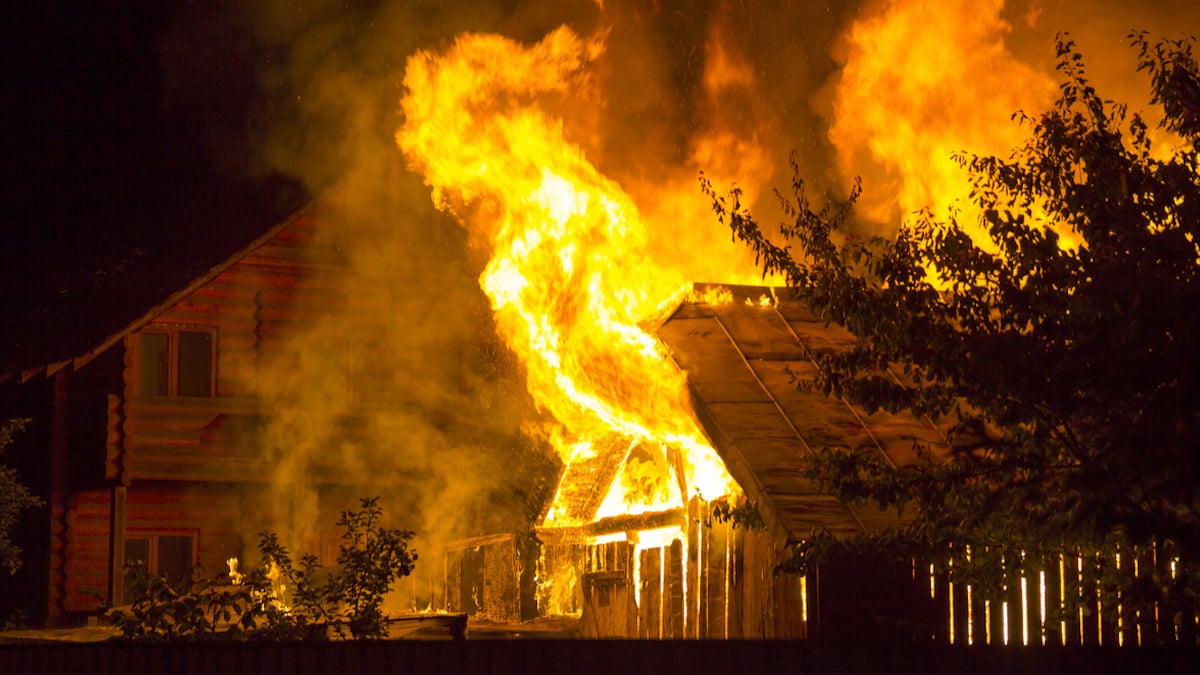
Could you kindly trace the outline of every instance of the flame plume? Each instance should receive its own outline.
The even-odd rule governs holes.
[[[686,280],[655,265],[646,251],[647,229],[634,203],[617,185],[597,171],[580,148],[569,141],[554,106],[590,86],[586,66],[603,53],[603,41],[582,39],[564,26],[528,48],[498,35],[464,34],[442,55],[423,50],[410,58],[405,78],[404,123],[396,139],[414,169],[423,174],[438,207],[453,213],[492,254],[479,281],[491,303],[501,335],[525,364],[529,392],[565,429],[551,437],[564,461],[593,452],[597,443],[611,443],[614,435],[625,440],[630,452],[649,447],[682,454],[688,487],[708,500],[730,492],[734,485],[693,418],[683,376],[644,326],[683,292]],[[667,490],[655,489],[642,500],[681,499]]]
[[[867,13],[848,27],[839,46],[844,67],[834,93],[834,121],[829,136],[837,149],[844,174],[866,173],[863,206],[868,217],[880,223],[895,223],[897,212],[906,216],[927,206],[940,214],[951,204],[965,212],[959,223],[973,224],[968,175],[951,157],[957,152],[1004,156],[1020,144],[1028,132],[1010,119],[1017,110],[1037,111],[1047,108],[1056,89],[1050,75],[1018,60],[1004,42],[1013,27],[1001,17],[1005,0],[963,1],[906,0],[888,3],[878,12]],[[978,243],[986,243],[986,234],[972,232]]]

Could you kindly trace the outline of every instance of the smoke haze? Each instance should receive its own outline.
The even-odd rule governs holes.
[[[651,225],[649,246],[665,267],[698,281],[745,282],[757,278],[752,261],[712,216],[695,183],[701,170],[719,186],[739,185],[765,223],[775,214],[772,190],[790,185],[789,153],[793,153],[812,194],[844,196],[853,176],[864,177],[863,228],[887,232],[908,212],[953,196],[955,178],[929,177],[927,169],[959,150],[1004,154],[1024,136],[1008,119],[1019,108],[1035,114],[1049,105],[1056,90],[1053,39],[1060,30],[1073,34],[1101,94],[1144,109],[1148,84],[1135,71],[1126,35],[1134,28],[1167,38],[1200,33],[1200,15],[1191,2],[1157,3],[1012,1],[704,2],[607,0],[600,4],[536,1],[356,2],[269,0],[221,4],[185,16],[161,41],[160,53],[176,104],[204,110],[217,91],[191,87],[201,63],[254,64],[252,106],[209,125],[213,149],[248,171],[281,171],[302,179],[313,195],[326,195],[346,225],[337,244],[352,266],[333,313],[307,327],[283,355],[249,375],[278,412],[266,423],[261,441],[277,459],[278,497],[293,525],[313,522],[321,498],[310,487],[332,463],[362,471],[352,483],[401,486],[384,496],[403,525],[437,541],[527,526],[552,488],[554,463],[533,433],[541,415],[525,392],[520,369],[496,338],[487,305],[475,282],[489,255],[453,221],[433,210],[428,189],[407,167],[394,141],[406,62],[417,50],[442,50],[461,32],[492,32],[533,43],[563,23],[583,37],[604,36],[605,52],[592,64],[587,86],[547,105],[561,113],[566,134],[601,172],[623,186]],[[374,411],[339,393],[360,387],[405,403],[402,411]],[[690,250],[721,253],[693,261]]]

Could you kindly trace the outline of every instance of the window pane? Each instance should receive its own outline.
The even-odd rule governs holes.
[[[142,395],[153,396],[164,396],[168,394],[169,370],[169,346],[167,334],[151,333],[144,333],[138,337],[138,352],[140,378],[139,391]]]
[[[170,580],[177,580],[189,578],[191,574],[193,564],[192,545],[192,536],[167,536],[158,536],[158,550],[157,573]]]
[[[139,565],[145,569],[150,570],[150,540],[146,538],[135,538],[125,540],[125,565]],[[137,576],[130,573],[127,566],[125,574],[124,595],[121,600],[125,605],[133,602],[144,589],[139,587],[139,580]]]
[[[179,359],[178,382],[178,396],[212,396],[212,334],[205,332],[181,331],[178,335],[178,353]]]
[[[149,559],[150,543],[149,539],[126,539],[125,544],[125,561],[126,565],[139,564],[149,566]]]

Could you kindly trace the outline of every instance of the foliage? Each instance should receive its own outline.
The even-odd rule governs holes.
[[[273,625],[267,618],[267,612],[262,599],[269,593],[270,585],[262,575],[249,575],[250,583],[230,586],[226,574],[205,578],[198,574],[187,578],[171,579],[149,572],[143,563],[128,565],[126,572],[128,591],[136,598],[127,609],[111,609],[106,615],[126,638],[148,641],[183,639],[217,640],[222,639],[243,639],[250,634],[268,634]]]
[[[733,528],[742,527],[749,531],[766,531],[766,526],[756,504],[743,498],[733,503],[725,496],[711,503],[713,519],[722,523],[732,523]]]
[[[845,352],[811,354],[819,374],[805,386],[865,407],[925,416],[947,427],[951,461],[919,447],[921,460],[898,471],[861,448],[824,448],[803,469],[844,500],[874,503],[912,515],[896,527],[848,541],[818,532],[795,551],[794,570],[836,550],[864,546],[933,559],[960,581],[974,582],[981,597],[996,597],[1000,567],[1080,552],[1100,571],[1102,592],[1116,594],[1128,609],[1156,607],[1190,617],[1200,606],[1200,364],[1195,354],[1200,335],[1200,188],[1196,144],[1200,131],[1200,79],[1190,39],[1150,44],[1142,33],[1130,37],[1163,116],[1158,135],[1174,139],[1174,149],[1152,148],[1152,132],[1142,117],[1101,98],[1086,77],[1083,59],[1066,36],[1058,38],[1059,99],[1051,110],[1039,116],[1014,115],[1032,134],[1008,159],[964,154],[955,157],[969,174],[986,241],[974,241],[955,216],[940,220],[926,212],[901,226],[894,238],[861,238],[852,233],[857,184],[847,200],[811,206],[797,170],[792,199],[780,198],[790,221],[780,226],[783,245],[775,243],[741,205],[737,189],[722,197],[703,181],[718,217],[754,251],[765,274],[776,274],[825,321],[844,325],[860,340]],[[1163,566],[1143,565],[1136,579],[1127,570],[1137,552],[1178,559],[1175,575],[1163,574]],[[1126,574],[1114,574],[1124,554]]]
[[[379,523],[382,513],[376,497],[361,500],[361,511],[344,511],[338,523],[343,529],[342,540],[337,561],[341,569],[331,580],[328,593],[337,600],[336,606],[341,608],[343,620],[333,624],[340,636],[346,628],[355,638],[377,638],[386,636],[385,618],[381,610],[382,600],[394,581],[411,573],[417,556],[407,550],[407,542],[413,537],[413,532],[383,528]]]
[[[41,506],[43,502],[29,491],[27,487],[21,483],[18,473],[10,467],[0,463],[0,566],[6,567],[10,574],[15,574],[21,565],[21,549],[11,539],[10,531],[16,524],[21,512],[27,509]],[[24,428],[29,420],[13,419],[0,425],[0,460],[3,460],[3,451],[10,443],[14,435]]]
[[[382,527],[378,498],[360,499],[361,510],[345,510],[337,524],[343,529],[337,570],[326,574],[315,555],[303,554],[297,564],[274,532],[260,532],[261,567],[245,575],[225,573],[205,578],[199,570],[188,578],[172,579],[148,572],[143,564],[129,567],[129,589],[135,598],[128,608],[111,609],[106,615],[126,638],[140,640],[280,640],[325,639],[330,632],[340,638],[369,639],[387,637],[387,626],[381,603],[394,582],[412,572],[417,556],[407,548],[413,532]]]

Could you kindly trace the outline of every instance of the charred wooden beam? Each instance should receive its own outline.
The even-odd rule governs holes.
[[[686,522],[686,514],[682,508],[667,511],[635,515],[616,516],[583,525],[570,527],[543,527],[536,530],[539,537],[543,542],[559,544],[574,543],[584,543],[591,538],[623,532],[634,532],[674,526],[682,527]]]

